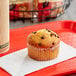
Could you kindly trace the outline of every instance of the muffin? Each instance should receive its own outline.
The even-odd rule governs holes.
[[[29,57],[31,57],[33,59],[40,61],[44,61],[53,59],[57,57],[58,55],[59,49],[60,39],[58,35],[54,32],[50,30],[46,29],[43,29],[33,32],[30,34],[29,35],[27,38],[27,42],[28,52]]]

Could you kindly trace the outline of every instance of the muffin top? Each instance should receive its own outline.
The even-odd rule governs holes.
[[[27,42],[31,45],[39,48],[51,48],[57,45],[58,43],[59,45],[60,40],[59,36],[54,32],[50,30],[46,29],[42,29],[31,33],[27,38]]]

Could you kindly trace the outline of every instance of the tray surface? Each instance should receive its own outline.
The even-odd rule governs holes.
[[[26,75],[35,71],[37,71],[46,67],[51,66],[58,63],[69,59],[76,56],[76,50],[75,52],[76,49],[75,49],[72,47],[66,44],[61,41],[60,44],[60,48],[58,57],[52,60],[46,61],[38,61],[31,59],[28,55],[28,49],[26,48],[16,52],[12,53],[1,58],[0,63],[1,63],[1,67],[3,68],[13,76],[22,76]],[[68,51],[69,53],[67,56]]]
[[[76,22],[72,21],[57,21],[53,22],[50,22],[37,25],[25,27],[14,29],[10,30],[10,50],[7,52],[3,54],[0,54],[0,58],[1,57],[10,53],[17,51],[26,47],[26,41],[27,37],[30,32],[45,28],[50,29],[54,31],[59,34],[60,37],[62,41],[70,45],[75,48],[76,48],[76,43],[75,45],[76,41]],[[46,74],[45,71],[44,73],[45,69],[43,69],[39,71],[28,75],[29,76],[36,76],[36,74],[41,74],[39,76],[41,75],[46,76],[47,73],[48,75],[47,76],[51,75],[51,73],[53,70],[51,69],[57,67],[57,70],[52,73],[56,75],[57,74],[63,74],[61,75],[66,74],[76,72],[76,66],[75,68],[76,64],[76,57],[73,58],[69,60],[55,65],[51,67],[47,67],[46,70],[47,68]],[[6,72],[1,68],[0,69],[0,75],[6,76],[10,76],[11,75]],[[71,66],[69,67],[67,67],[68,66],[66,65]],[[63,68],[66,67],[68,68]],[[59,68],[60,67],[62,68]]]

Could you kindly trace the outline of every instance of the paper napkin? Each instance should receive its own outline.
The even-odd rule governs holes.
[[[50,66],[60,62],[68,59],[76,56],[76,49],[71,47],[72,46],[70,46],[66,44],[61,41],[60,44],[60,49],[58,57],[56,59],[48,61],[37,61],[32,59],[28,57],[28,53],[27,48],[23,49],[18,51],[2,57],[0,59],[0,66],[13,76],[23,76],[29,73],[39,70],[48,66]]]

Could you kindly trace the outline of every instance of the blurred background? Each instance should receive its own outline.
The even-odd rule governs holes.
[[[64,14],[61,15],[56,17],[57,18],[52,18],[48,20],[44,20],[39,22],[32,22],[28,20],[23,20],[25,21],[19,20],[10,20],[10,29],[12,29],[22,27],[33,25],[42,23],[55,21],[60,20],[72,20],[76,21],[76,7],[75,9],[76,5],[76,0],[65,0],[66,4],[65,6],[68,7],[64,10]],[[14,0],[10,0],[10,5],[11,5],[13,1],[14,4]]]

